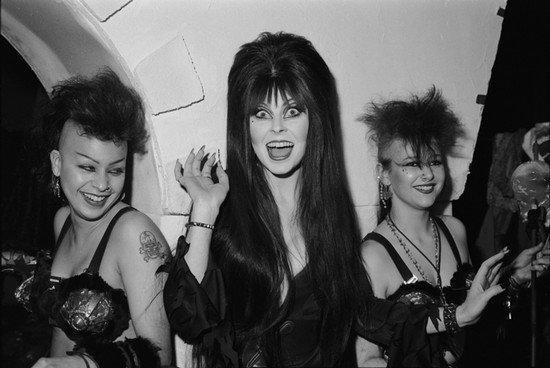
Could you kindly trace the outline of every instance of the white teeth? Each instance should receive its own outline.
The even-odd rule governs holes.
[[[265,145],[269,148],[289,148],[295,146],[290,142],[270,142]]]
[[[430,190],[435,186],[431,185],[424,185],[422,186],[416,186],[416,188],[423,190]]]
[[[86,193],[83,193],[84,196],[92,201],[97,202],[99,202],[106,198],[107,197],[102,196],[98,196]]]

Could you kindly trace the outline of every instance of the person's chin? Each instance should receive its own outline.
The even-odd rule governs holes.
[[[271,174],[279,178],[284,178],[289,177],[296,173],[299,169],[301,165],[302,164],[289,161],[285,162],[283,162],[278,165],[272,165],[268,170]]]

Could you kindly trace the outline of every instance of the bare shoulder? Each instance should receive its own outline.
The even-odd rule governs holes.
[[[170,254],[168,245],[164,237],[159,229],[153,221],[146,215],[136,210],[126,213],[120,218],[112,233],[111,238],[119,244],[118,251],[122,258],[120,259],[134,259],[136,252],[140,255],[140,258],[147,262],[153,261],[153,263],[164,262]]]
[[[466,229],[463,223],[457,218],[452,216],[442,215],[440,217],[448,228],[456,243],[463,261],[469,261],[469,255]]]
[[[363,242],[361,248],[362,259],[371,283],[375,296],[380,297],[385,297],[386,293],[391,282],[388,267],[392,266],[393,262],[383,245],[376,241],[371,239],[370,239]]]
[[[68,206],[64,206],[57,210],[57,211],[54,217],[54,230],[55,238],[57,239],[66,220],[70,213],[69,207]]]
[[[377,268],[383,265],[387,262],[391,262],[391,259],[383,245],[376,241],[371,239],[368,239],[363,242],[361,246],[361,252],[363,261],[368,268]]]

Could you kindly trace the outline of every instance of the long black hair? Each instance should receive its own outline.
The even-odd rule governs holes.
[[[224,275],[231,311],[237,332],[242,338],[256,337],[265,343],[262,347],[270,365],[280,365],[276,333],[274,327],[285,315],[289,303],[280,304],[282,281],[289,280],[289,299],[293,293],[292,276],[277,207],[251,143],[249,121],[258,104],[276,92],[289,97],[307,109],[309,120],[307,144],[301,166],[297,220],[305,241],[308,263],[304,271],[308,273],[318,302],[323,310],[320,345],[324,362],[334,362],[346,346],[352,319],[356,314],[361,295],[367,291],[358,285],[364,272],[359,252],[360,236],[344,170],[338,97],[334,79],[328,67],[309,41],[302,37],[286,33],[263,33],[254,41],[242,46],[236,55],[228,77],[227,154],[227,167],[230,183],[230,192],[221,209],[212,245],[213,254]]]

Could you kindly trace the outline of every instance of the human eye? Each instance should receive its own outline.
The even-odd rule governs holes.
[[[404,166],[413,167],[419,167],[421,166],[419,161],[409,161],[404,164]]]
[[[93,172],[95,171],[95,167],[94,167],[90,165],[78,165],[79,168],[85,171],[89,172]]]
[[[299,116],[302,112],[296,107],[290,107],[286,112],[284,117],[286,118],[290,118]]]
[[[257,119],[269,119],[270,115],[269,114],[266,110],[262,109],[258,109],[254,115]]]
[[[124,174],[124,172],[125,172],[123,168],[115,168],[111,170],[108,172],[112,175],[117,176]]]
[[[437,160],[434,160],[430,162],[430,166],[438,166],[442,165],[442,161],[439,159],[435,159]]]

